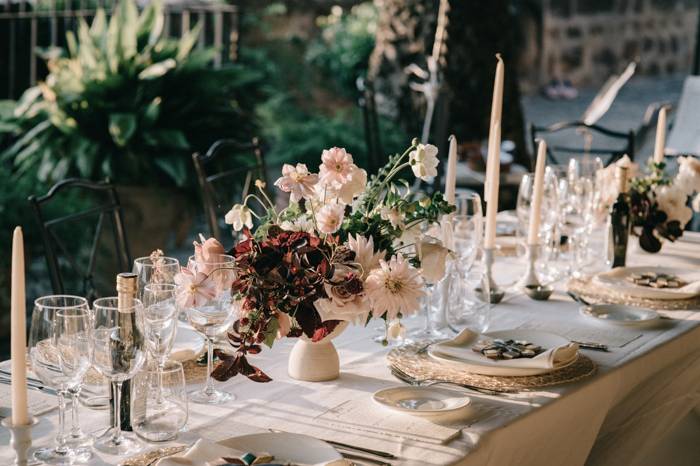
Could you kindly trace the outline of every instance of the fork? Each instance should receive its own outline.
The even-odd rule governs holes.
[[[518,390],[500,389],[488,389],[468,384],[453,382],[448,380],[425,378],[427,379],[419,379],[408,374],[393,364],[390,368],[392,375],[398,379],[412,386],[430,386],[442,384],[455,386],[487,395],[496,396],[507,396],[507,394],[518,393]]]

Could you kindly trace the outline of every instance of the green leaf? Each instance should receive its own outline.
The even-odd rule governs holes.
[[[94,39],[99,39],[105,34],[107,25],[105,12],[103,8],[99,8],[96,13],[91,25],[90,29],[90,33]]]
[[[21,117],[29,109],[31,105],[39,99],[42,95],[41,90],[37,85],[26,90],[22,95],[17,103],[14,112],[14,117]]]
[[[162,129],[152,132],[158,144],[166,147],[184,150],[189,150],[190,146],[183,131],[172,129]]]
[[[71,57],[76,57],[78,54],[78,45],[73,31],[66,31],[66,42],[69,53]]]
[[[143,43],[144,39],[147,37],[148,39],[146,43],[149,45],[154,45],[158,40],[163,32],[164,24],[164,17],[162,3],[160,0],[155,0],[146,7],[139,18],[137,32],[139,44]]]
[[[116,145],[120,147],[124,147],[133,135],[137,126],[136,115],[129,113],[114,113],[109,115],[109,132]]]
[[[146,68],[139,73],[138,78],[142,80],[154,79],[162,76],[172,69],[176,68],[176,63],[174,59],[170,58],[165,60],[151,65]]]
[[[81,176],[85,178],[90,178],[94,169],[95,160],[93,147],[95,147],[90,140],[82,138],[78,138],[72,151],[75,158],[75,162],[76,166],[79,171]]]
[[[133,0],[121,0],[117,14],[120,18],[119,42],[120,54],[123,60],[129,60],[137,54],[137,38],[138,16],[138,10]]]
[[[162,99],[160,97],[156,97],[147,106],[143,116],[143,121],[144,125],[153,125],[157,120],[160,114],[160,107]]]
[[[266,329],[265,334],[264,344],[271,349],[277,337],[277,333],[279,328],[279,323],[278,319],[272,319],[269,323]]]
[[[185,185],[187,178],[187,174],[188,167],[185,161],[184,157],[170,156],[163,156],[161,157],[155,157],[154,160],[155,164],[169,176],[173,180],[176,185],[180,187]]]
[[[202,24],[198,23],[195,27],[188,31],[183,34],[179,42],[178,47],[176,58],[178,62],[185,60],[187,58],[198,39],[202,28]]]

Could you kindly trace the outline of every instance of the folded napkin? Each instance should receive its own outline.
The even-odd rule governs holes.
[[[624,267],[619,267],[608,271],[595,275],[593,281],[598,284],[608,287],[615,291],[636,297],[655,299],[680,299],[692,297],[700,295],[700,274],[690,271],[686,274],[683,274],[680,278],[688,282],[685,286],[678,288],[656,288],[637,285],[628,281],[627,278],[631,273],[641,273],[643,268],[639,267],[632,269]],[[654,270],[654,267],[649,267],[647,271],[665,273],[664,269]]]
[[[169,356],[171,359],[182,362],[194,359],[201,353],[204,347],[204,339],[189,326],[184,324],[179,324],[177,331],[176,338]]]
[[[252,464],[285,465],[291,464],[283,459],[276,459],[268,460],[263,463],[252,462],[255,455],[262,457],[268,455],[261,453],[253,454],[236,450],[204,439],[200,439],[188,450],[182,454],[160,459],[155,465],[158,466],[216,466],[227,463],[222,458],[234,458],[241,459],[243,464]],[[348,466],[351,464],[345,460],[334,461],[316,464],[311,466]],[[293,464],[300,466],[307,466],[299,463]]]
[[[468,329],[465,329],[451,340],[438,343],[431,346],[430,352],[469,363],[473,363],[477,361],[482,364],[494,365],[517,368],[541,368],[545,369],[556,368],[568,364],[576,357],[578,350],[578,345],[574,343],[548,349],[532,358],[520,358],[508,360],[491,360],[480,354],[473,351],[472,346],[480,340],[490,340],[494,338],[485,335],[481,335]],[[530,342],[539,346],[538,342]]]

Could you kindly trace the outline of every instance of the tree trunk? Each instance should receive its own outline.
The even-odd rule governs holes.
[[[488,137],[494,75],[496,63],[495,54],[500,52],[506,64],[502,129],[503,139],[514,140],[517,148],[516,160],[529,167],[524,135],[524,124],[516,68],[518,48],[520,41],[518,22],[511,6],[512,0],[471,1],[451,0],[448,15],[447,37],[441,60],[444,90],[449,106],[447,130],[463,142],[480,141]],[[426,69],[425,57],[432,52],[440,0],[375,0],[380,12],[376,45],[370,60],[370,76],[380,97],[379,104],[383,111],[397,119],[411,135],[419,135],[425,109],[424,98],[408,88],[409,77],[404,69],[414,62]]]

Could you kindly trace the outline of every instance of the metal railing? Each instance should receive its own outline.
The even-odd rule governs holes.
[[[76,31],[81,17],[90,22],[98,8],[104,8],[108,16],[119,0],[0,0],[0,99],[16,99],[27,89],[47,74],[46,66],[37,53],[38,49],[50,47],[66,47],[66,31]],[[234,5],[200,0],[175,2],[165,0],[164,5],[165,16],[164,33],[169,37],[177,38],[201,21],[202,27],[197,47],[214,46],[218,52],[214,60],[214,66],[237,60],[239,35],[239,9]],[[149,2],[140,0],[140,6]]]

